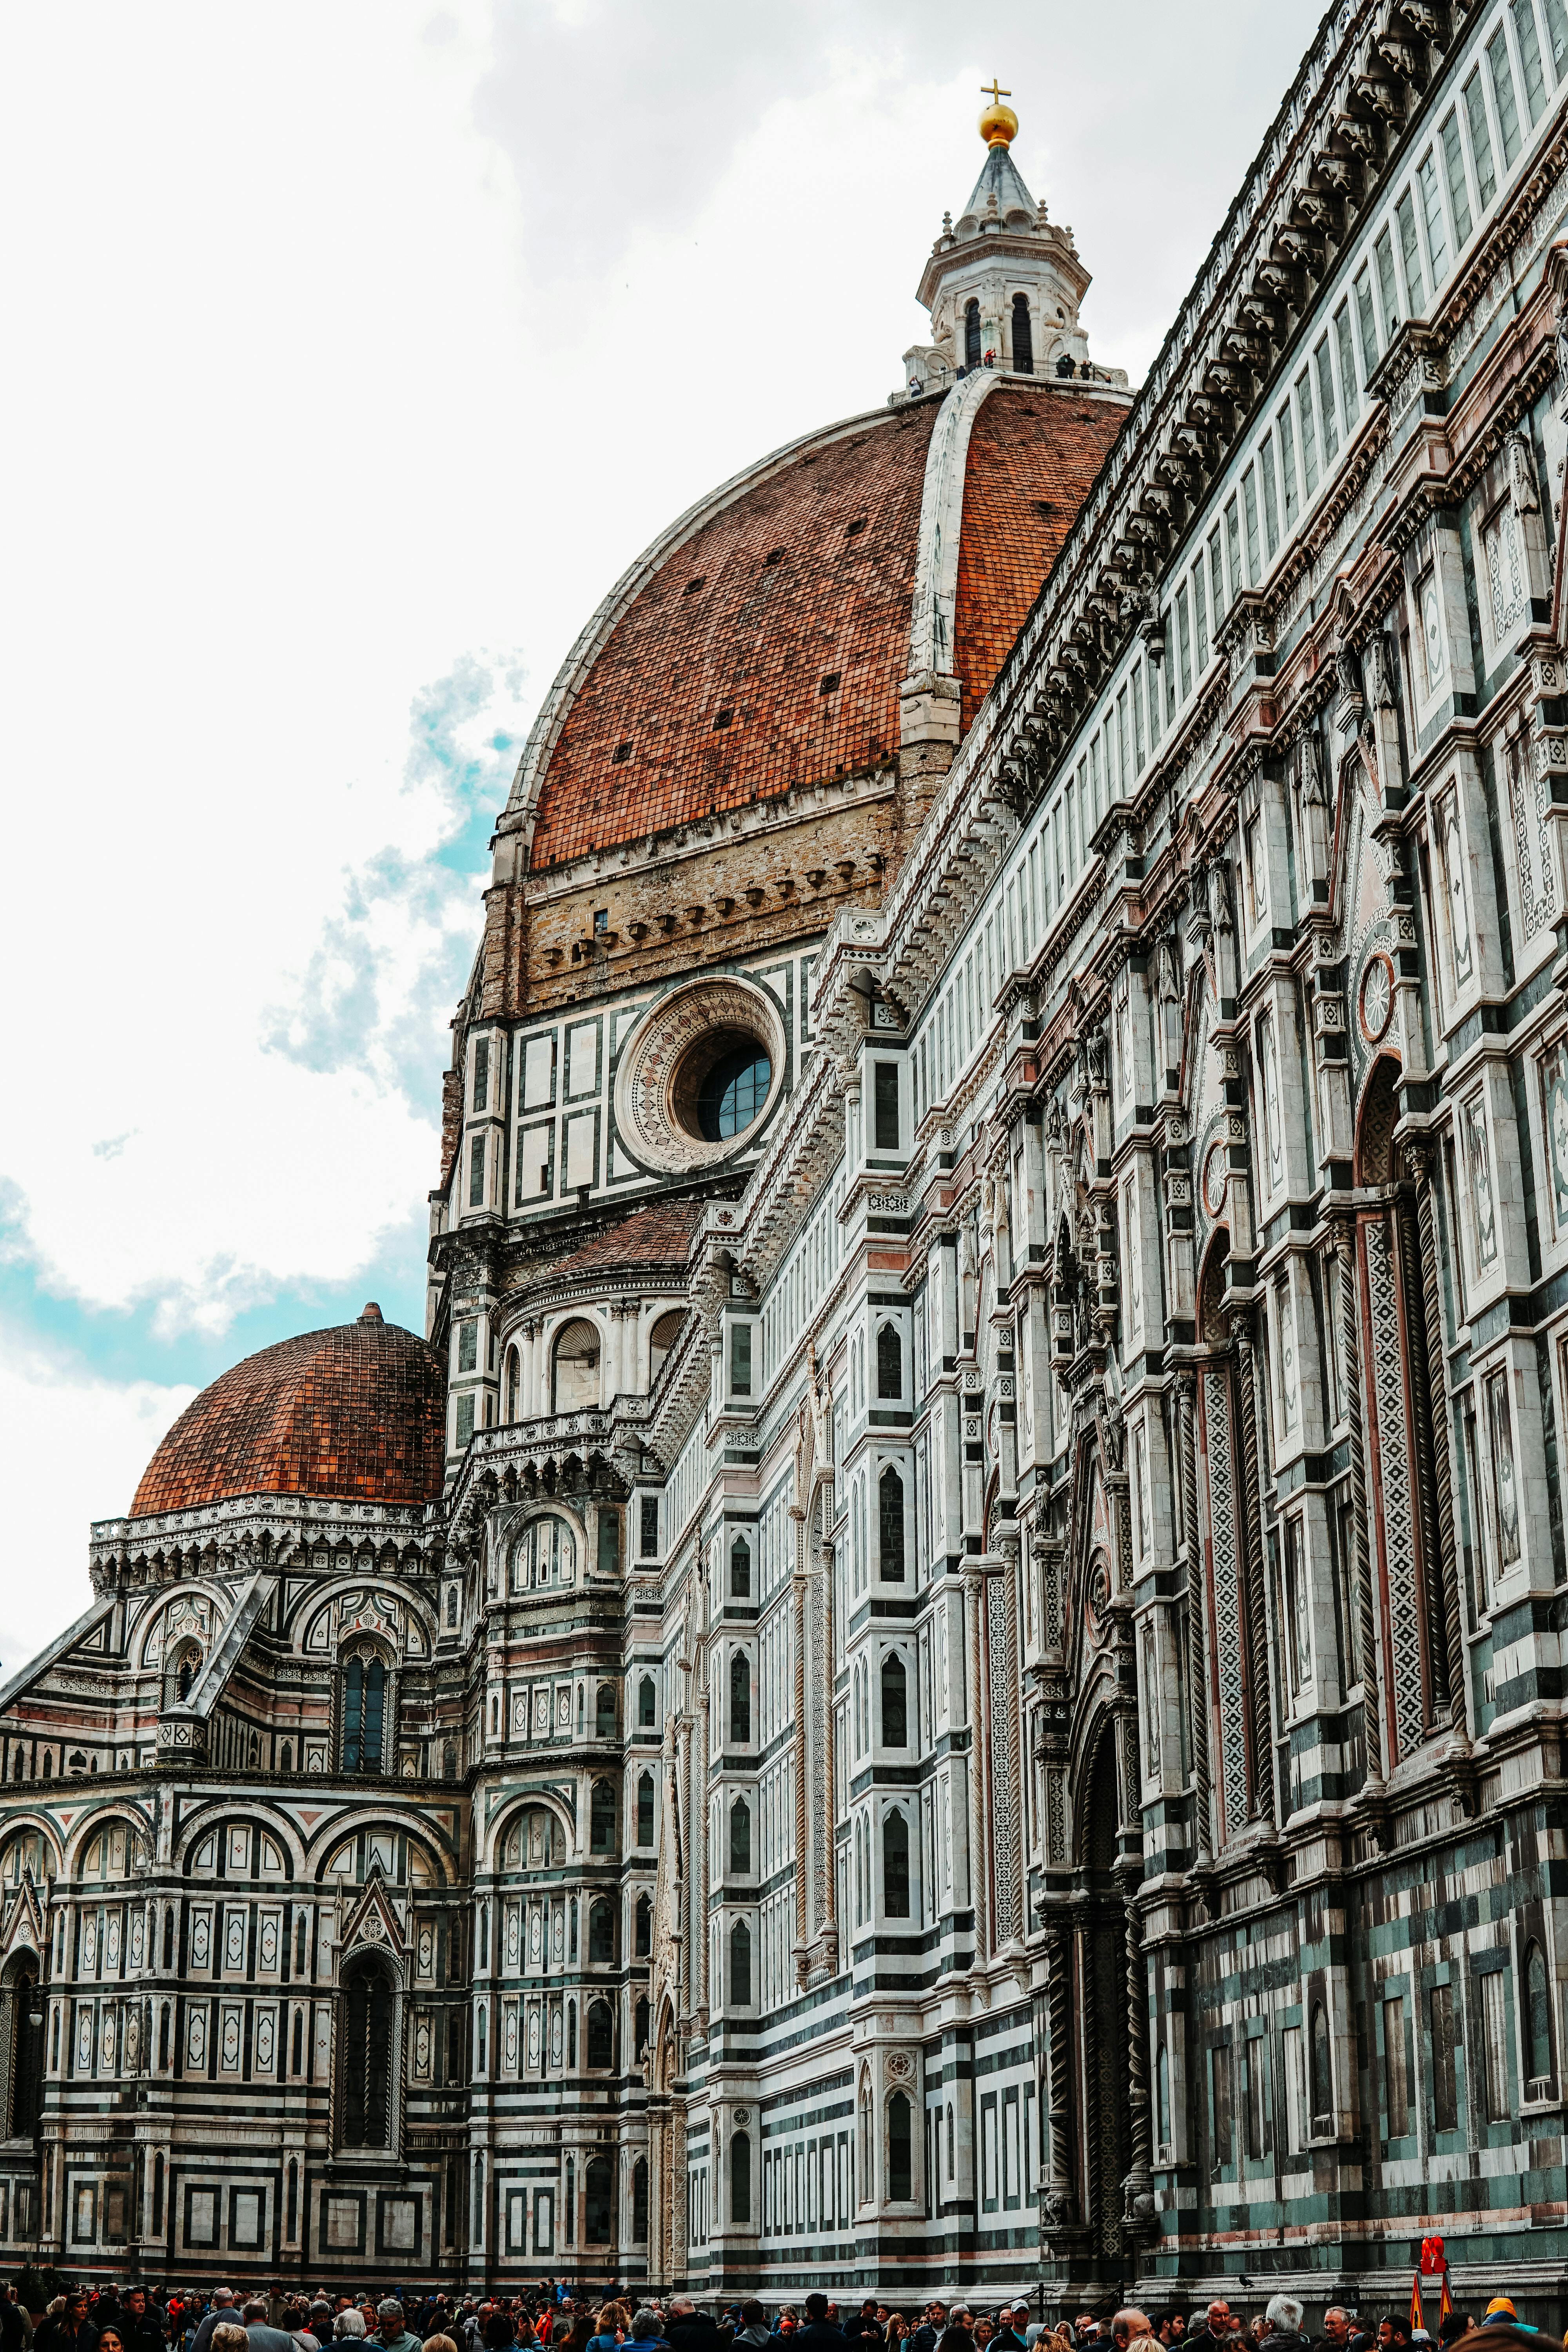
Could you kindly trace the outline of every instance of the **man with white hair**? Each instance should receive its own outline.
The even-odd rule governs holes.
[[[226,2286],[220,2286],[214,2290],[211,2305],[198,2325],[190,2352],[207,2352],[211,2336],[216,2327],[231,2317],[235,2294]]]
[[[1262,2332],[1269,2352],[1310,2352],[1310,2348],[1300,2330],[1305,2309],[1300,2300],[1285,2293],[1279,2293],[1271,2297],[1267,2305]]]
[[[1116,2311],[1111,2323],[1111,2336],[1118,2352],[1128,2352],[1128,2348],[1152,2337],[1151,2323],[1146,2313],[1137,2306],[1125,2306]]]

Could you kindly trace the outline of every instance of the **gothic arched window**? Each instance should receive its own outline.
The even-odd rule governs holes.
[[[521,1393],[521,1363],[518,1349],[514,1346],[508,1349],[506,1362],[506,1420],[510,1423],[518,1419]]]
[[[635,1949],[637,1957],[646,1957],[651,1954],[651,1928],[652,1908],[650,1897],[646,1894],[638,1896],[635,1915]]]
[[[730,1706],[729,1737],[733,1743],[745,1744],[750,1742],[750,1676],[748,1657],[743,1651],[736,1650],[731,1656],[730,1673]]]
[[[739,1920],[731,1928],[730,1937],[729,1997],[731,2005],[749,2005],[752,1999],[752,1940],[749,1927],[744,1920]]]
[[[596,2155],[589,2159],[585,2168],[584,2229],[585,2239],[590,2243],[606,2243],[612,2233],[613,2175],[611,2158]]]
[[[639,1774],[637,1784],[637,1843],[642,1847],[651,1847],[654,1843],[655,1798],[653,1776],[648,1770]]]
[[[606,1779],[594,1782],[591,1802],[590,1825],[590,1851],[596,1854],[608,1854],[614,1851],[616,1837],[616,1793],[614,1784]]]
[[[897,1654],[889,1653],[883,1660],[880,1676],[881,1692],[882,1743],[885,1747],[905,1748],[908,1743],[907,1699],[907,1680],[904,1665]]]
[[[908,1821],[902,1811],[894,1808],[885,1815],[882,1838],[883,1851],[884,1911],[889,1918],[907,1918],[910,1915],[910,1844]]]
[[[904,1487],[900,1473],[890,1466],[882,1471],[879,1484],[879,1572],[882,1580],[903,1581],[905,1575],[904,1518]]]
[[[634,2036],[635,2054],[640,2058],[647,2044],[650,2028],[650,2005],[647,1997],[642,1997],[637,2002],[634,2013]]]
[[[751,1866],[751,1817],[749,1806],[745,1799],[742,1796],[732,1802],[730,1813],[729,1865],[732,1873],[749,1873]]]
[[[613,1684],[602,1683],[597,1687],[595,1719],[595,1735],[600,1738],[615,1738],[616,1725],[616,1692]]]
[[[899,1331],[891,1322],[886,1322],[879,1329],[877,1344],[878,1391],[879,1399],[897,1401],[902,1394],[902,1351]]]
[[[1321,2002],[1312,2004],[1310,2050],[1311,2129],[1316,2134],[1326,2134],[1333,2128],[1333,2099],[1330,2038],[1325,2011]]]
[[[749,2137],[745,2132],[737,2131],[731,2137],[730,2159],[731,2220],[732,2223],[749,2225],[751,2218],[752,2183],[752,2149]]]
[[[1528,2078],[1532,2085],[1553,2073],[1550,1990],[1548,1973],[1541,1946],[1532,1940],[1527,1949],[1524,1972]]]
[[[380,1965],[368,1960],[351,1964],[344,1988],[344,2035],[343,2065],[344,2117],[343,2146],[355,2148],[388,2148],[390,2142],[393,1993]]]
[[[609,2001],[597,2000],[590,2003],[587,2013],[587,2036],[586,2064],[591,2069],[609,2069],[613,2063],[613,2016]],[[590,2228],[589,2236],[595,2234]]]
[[[598,1898],[591,1906],[589,1922],[588,1959],[595,1963],[613,1963],[615,1958],[615,1925],[613,1906],[608,1898]]]
[[[383,1748],[386,1674],[384,1664],[379,1656],[357,1654],[350,1657],[344,1669],[342,1768],[346,1772],[380,1772],[384,1768]]]
[[[731,1543],[730,1596],[737,1598],[749,1598],[751,1591],[751,1557],[749,1546],[744,1537],[738,1535]]]
[[[653,1677],[644,1675],[639,1684],[638,1705],[638,1728],[657,1728],[657,1696]]]
[[[1016,372],[1032,373],[1034,370],[1032,327],[1027,297],[1019,292],[1014,296],[1012,306],[1012,338],[1013,365]]]
[[[633,2167],[632,2186],[632,2236],[635,2242],[642,2242],[647,2240],[649,2206],[648,2190],[648,2165],[646,2158],[639,2157]]]
[[[977,299],[971,298],[964,306],[964,346],[963,363],[967,368],[980,365],[982,355],[980,311]]]
[[[41,2118],[43,2085],[43,2019],[36,1961],[29,1953],[13,1963],[6,1988],[10,2015],[10,2098],[9,2137],[32,2139]]]

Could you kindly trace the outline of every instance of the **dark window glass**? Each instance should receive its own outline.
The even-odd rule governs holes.
[[[637,1785],[637,1843],[640,1847],[652,1847],[654,1841],[654,1786],[652,1773],[645,1771],[639,1775]]]
[[[899,1069],[896,1063],[878,1062],[874,1066],[874,1126],[875,1148],[879,1151],[897,1151],[900,1147],[900,1088]]]
[[[638,2158],[633,2168],[633,2215],[632,2236],[636,2242],[647,2242],[648,2234],[649,2199],[648,2194],[648,2165],[646,2158]]]
[[[612,2233],[613,2173],[611,2159],[602,2155],[588,2159],[584,2175],[584,2228],[587,2242],[606,2243]]]
[[[1525,1967],[1526,2012],[1530,2079],[1533,2082],[1551,2075],[1553,2070],[1550,1995],[1546,1964],[1540,1946],[1532,1941],[1528,1949]]]
[[[752,2148],[749,2137],[744,2132],[737,2132],[731,2137],[730,2165],[731,2201],[731,2219],[733,2223],[749,2224],[751,2217],[752,2186]]]
[[[1227,2043],[1215,2045],[1211,2054],[1213,2097],[1213,2168],[1216,2174],[1234,2162],[1234,2152],[1231,2052]]]
[[[750,1594],[750,1552],[748,1544],[743,1537],[737,1536],[731,1545],[731,1596],[738,1598],[747,1598]]]
[[[736,1322],[731,1326],[731,1390],[734,1395],[749,1397],[752,1391],[752,1328],[749,1323]]]
[[[656,1727],[656,1692],[652,1676],[644,1675],[639,1685],[639,1727]]]
[[[608,2069],[613,2063],[613,2019],[609,2002],[601,2000],[591,2002],[587,2014],[587,2066],[591,2069]],[[590,2238],[605,2233],[596,2231],[590,2226],[588,2233]]]
[[[904,1666],[897,1655],[890,1654],[884,1659],[881,1669],[882,1741],[884,1746],[903,1748],[908,1745],[907,1707],[907,1683]]]
[[[889,1918],[907,1918],[910,1914],[909,1828],[905,1814],[894,1809],[886,1815],[883,1827],[884,1912]]]
[[[635,1946],[637,1957],[647,1957],[651,1950],[651,1899],[646,1894],[638,1898],[636,1908]]]
[[[1432,2087],[1434,2127],[1440,2132],[1458,2129],[1457,2021],[1452,1986],[1433,1987],[1429,1996],[1430,2033],[1432,2053]]]
[[[1012,309],[1012,335],[1014,369],[1017,372],[1033,373],[1034,370],[1032,328],[1027,298],[1020,293],[1014,296]]]
[[[910,2101],[902,2092],[895,2092],[889,2103],[888,2118],[889,2170],[888,2193],[891,2201],[909,2201],[912,2195],[911,2113]]]
[[[736,1651],[731,1657],[730,1675],[730,1739],[740,1744],[750,1741],[750,1688],[749,1662],[744,1652]]]
[[[640,1503],[640,1551],[643,1558],[657,1557],[659,1547],[659,1507],[658,1496],[644,1496]]]
[[[982,352],[980,317],[978,300],[973,298],[965,304],[964,320],[964,366],[974,367],[981,363]]]
[[[717,1060],[703,1079],[698,1095],[697,1114],[700,1133],[709,1141],[726,1140],[743,1132],[759,1117],[765,1104],[771,1082],[771,1057],[752,1040],[748,1040]]]
[[[43,2072],[42,2063],[43,2039],[41,2003],[36,1979],[24,1970],[13,1979],[11,1990],[13,2020],[11,2136],[19,2138],[31,2138],[37,2128],[42,2108]]]
[[[1326,2012],[1321,2003],[1313,2003],[1311,2016],[1310,2058],[1310,2111],[1314,2133],[1332,2131],[1334,2113],[1331,2051]]]
[[[476,1112],[486,1112],[489,1108],[489,1040],[482,1036],[475,1043],[471,1109]]]
[[[650,2003],[645,1996],[637,2000],[634,2013],[634,2034],[635,2054],[640,2056],[647,2047],[650,2028]]]
[[[730,1933],[730,2002],[735,2005],[749,2005],[752,1998],[751,1938],[749,1927],[744,1921],[737,1921]]]
[[[352,1975],[346,1990],[344,2085],[345,2102],[344,2144],[350,2147],[385,2148],[388,2145],[392,1996],[380,1969],[364,1966]]]
[[[351,1772],[359,1769],[363,1745],[364,1663],[360,1657],[353,1657],[348,1663],[345,1673],[343,1719],[343,1769]]]
[[[606,1898],[598,1898],[591,1905],[589,1921],[588,1958],[592,1963],[613,1963],[615,1958],[615,1924],[613,1904]]]
[[[883,1580],[903,1580],[905,1573],[904,1543],[904,1495],[902,1482],[897,1471],[889,1467],[882,1472],[879,1485],[879,1571]]]
[[[591,1851],[595,1853],[609,1853],[614,1850],[616,1836],[616,1801],[613,1782],[602,1780],[594,1783],[591,1805]]]
[[[743,1798],[737,1798],[731,1805],[730,1815],[730,1867],[732,1872],[748,1873],[751,1867],[751,1819],[749,1806]]]
[[[889,1323],[882,1325],[878,1334],[877,1348],[878,1391],[879,1399],[896,1401],[901,1396],[903,1384],[901,1341],[897,1328]]]
[[[598,1685],[596,1696],[595,1728],[596,1736],[614,1738],[616,1730],[616,1695],[614,1685],[606,1683]]]
[[[614,1575],[618,1573],[620,1563],[620,1513],[614,1506],[601,1505],[598,1515],[597,1565],[600,1574]]]

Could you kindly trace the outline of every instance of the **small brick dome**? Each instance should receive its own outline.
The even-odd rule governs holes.
[[[385,1320],[373,1303],[355,1323],[295,1337],[262,1350],[221,1375],[185,1409],[161,1443],[138,1486],[131,1515],[140,1517],[196,1507],[234,1496],[261,1493],[301,1495],[331,1499],[422,1505],[438,1496],[443,1482],[446,1380],[443,1360],[423,1339]]]

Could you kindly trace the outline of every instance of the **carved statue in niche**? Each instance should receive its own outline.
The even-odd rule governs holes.
[[[1384,629],[1377,628],[1369,640],[1363,653],[1363,667],[1373,708],[1388,710],[1395,709],[1397,700],[1397,675],[1394,647],[1391,640]]]
[[[1309,728],[1300,738],[1299,756],[1299,782],[1303,803],[1307,807],[1322,808],[1328,805],[1328,793],[1320,737],[1315,728]]]
[[[1505,445],[1507,454],[1509,490],[1515,511],[1520,515],[1538,511],[1540,504],[1533,450],[1529,436],[1521,430],[1510,435]]]
[[[1209,866],[1206,877],[1207,908],[1210,924],[1216,934],[1229,934],[1233,929],[1226,863],[1223,856],[1216,856]]]
[[[1166,1005],[1176,1005],[1181,1000],[1181,961],[1179,936],[1173,929],[1163,935],[1157,943],[1156,955],[1156,977],[1160,1001]]]

